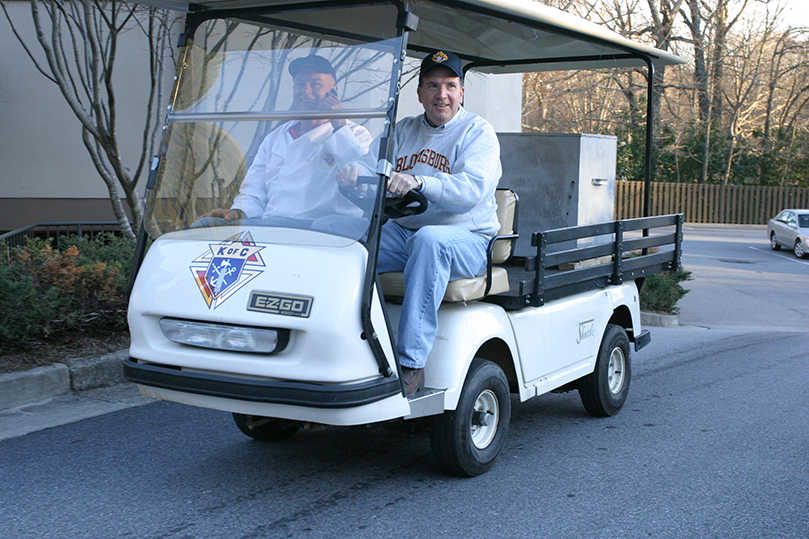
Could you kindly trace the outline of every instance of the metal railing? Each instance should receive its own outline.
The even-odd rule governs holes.
[[[118,221],[104,221],[102,222],[51,222],[35,223],[0,235],[0,242],[5,242],[6,246],[12,248],[24,246],[27,240],[34,238],[54,238],[54,248],[59,249],[59,238],[73,234],[92,237],[103,232],[117,232],[120,227]]]

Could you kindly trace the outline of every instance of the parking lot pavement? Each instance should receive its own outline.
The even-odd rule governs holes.
[[[789,250],[773,251],[769,245],[766,226],[727,226],[686,224],[684,228],[683,255],[683,269],[692,272],[693,280],[681,284],[688,292],[678,303],[680,325],[720,329],[787,331],[808,332],[809,325],[809,259],[798,260]]]

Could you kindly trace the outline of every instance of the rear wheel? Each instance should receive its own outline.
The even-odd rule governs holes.
[[[770,235],[770,245],[772,250],[780,250],[780,246],[778,242],[777,241],[776,236],[774,232],[773,231]]]
[[[509,427],[511,406],[508,382],[505,375],[499,366],[489,361],[476,358],[471,364],[456,410],[446,411],[434,421],[431,431],[431,444],[433,452],[441,468],[451,474],[470,477],[479,475],[489,470],[503,447]]]
[[[794,253],[796,257],[800,259],[805,257],[806,253],[806,252],[800,239],[797,239],[794,246]]]
[[[233,417],[237,426],[243,433],[252,438],[260,441],[275,442],[284,440],[292,436],[300,429],[301,423],[294,421],[233,413]]]
[[[630,383],[631,371],[630,366],[629,343],[625,330],[621,326],[609,324],[606,330],[600,346],[594,372],[580,380],[579,391],[582,403],[587,411],[591,414],[598,417],[604,417],[616,415],[621,409],[627,397]]]

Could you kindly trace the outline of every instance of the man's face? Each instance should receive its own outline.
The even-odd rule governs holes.
[[[422,81],[417,90],[418,98],[424,109],[427,122],[434,127],[438,127],[450,121],[458,111],[463,99],[464,90],[461,78],[455,75],[450,69],[443,66],[439,66],[431,69],[423,76]]]
[[[310,68],[302,68],[293,78],[293,104],[295,109],[300,110],[316,110],[318,104],[335,86],[334,78],[330,74],[316,73]]]

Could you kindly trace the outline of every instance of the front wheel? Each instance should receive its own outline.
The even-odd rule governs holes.
[[[616,415],[621,409],[627,397],[630,383],[631,371],[630,366],[629,341],[623,327],[609,323],[606,330],[600,346],[594,372],[580,380],[579,391],[582,403],[587,411],[592,415],[599,417],[606,417]]]
[[[794,246],[794,253],[797,258],[801,259],[805,257],[806,253],[806,252],[800,239],[797,239]]]
[[[301,425],[298,421],[294,421],[233,413],[234,420],[238,428],[246,435],[256,440],[268,442],[276,442],[284,440],[292,436],[300,429]]]
[[[774,232],[770,234],[770,243],[771,249],[776,251],[780,249],[780,245],[777,240],[776,235]]]
[[[501,368],[492,362],[477,358],[471,363],[456,411],[446,411],[434,421],[431,431],[431,447],[440,467],[447,472],[455,475],[471,477],[479,475],[489,470],[503,447],[509,429],[511,406],[508,382]]]

